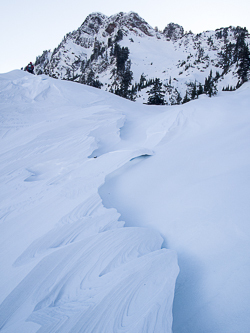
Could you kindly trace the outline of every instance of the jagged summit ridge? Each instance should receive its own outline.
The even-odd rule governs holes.
[[[46,51],[36,59],[36,74],[43,73],[55,78],[70,80],[100,88],[126,98],[144,103],[148,102],[150,91],[157,77],[159,84],[158,93],[162,95],[162,103],[170,105],[183,103],[195,98],[198,98],[199,94],[206,93],[211,97],[219,90],[233,90],[249,79],[250,57],[249,47],[250,43],[250,38],[246,28],[234,27],[222,28],[215,31],[207,31],[197,34],[190,32],[185,32],[183,27],[175,23],[169,23],[162,32],[152,28],[147,22],[136,13],[132,12],[127,13],[121,12],[109,17],[99,12],[89,14],[78,29],[66,35],[60,44],[52,52]]]
[[[110,35],[119,29],[121,29],[125,32],[131,31],[135,33],[141,32],[143,34],[150,36],[155,36],[155,30],[142,18],[136,13],[132,11],[128,13],[121,12],[116,14],[109,17],[101,13],[97,12],[89,14],[79,29],[81,33],[85,33],[93,36],[98,33],[101,29],[104,30],[103,37]]]
[[[111,22],[119,29],[124,29],[125,32],[126,28],[130,31],[135,33],[144,34],[148,36],[154,36],[155,32],[153,28],[142,18],[136,13],[131,11],[132,12],[126,13],[121,12],[118,14],[114,15],[110,17]]]
[[[80,27],[79,30],[82,32],[80,33],[85,33],[90,35],[94,35],[98,32],[100,28],[108,18],[107,16],[103,14],[98,12],[95,12],[91,14],[87,16],[87,17]]]

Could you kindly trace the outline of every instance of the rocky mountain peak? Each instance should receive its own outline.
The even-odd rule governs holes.
[[[118,24],[120,28],[126,28],[131,31],[139,33],[139,34],[142,33],[149,36],[153,36],[155,35],[154,30],[147,22],[136,13],[131,11],[132,12],[127,13],[123,13],[123,12],[120,13],[110,17],[110,19],[114,20]]]
[[[128,13],[120,12],[109,17],[101,13],[97,12],[89,14],[81,26],[78,30],[78,34],[86,34],[92,36],[98,34],[102,29],[105,36],[105,34],[111,35],[118,30],[122,30],[125,34],[131,32],[141,36],[145,35],[150,36],[155,36],[155,32],[153,28],[142,18],[136,13],[132,11]]]
[[[142,18],[138,14],[134,12],[124,13],[123,11],[108,17],[100,13],[93,13],[88,16],[84,22],[81,27],[81,31],[92,35],[99,32],[101,26],[107,34],[110,35],[117,31],[117,30],[121,30],[126,33],[131,32],[140,35],[154,36],[155,32],[153,28]]]
[[[87,16],[87,17],[81,26],[80,29],[83,33],[86,33],[90,35],[94,35],[99,32],[99,30],[104,24],[108,17],[103,14],[98,12],[94,12]]]
[[[209,95],[215,94],[217,90],[234,90],[250,78],[250,36],[245,28],[235,27],[221,28],[214,31],[206,31],[198,34],[184,33],[183,27],[174,23],[169,23],[163,32],[157,31],[153,28],[135,12],[125,13],[121,12],[109,17],[98,12],[89,14],[79,29],[66,35],[61,43],[52,52],[46,51],[37,59],[35,65],[37,74],[46,74],[56,78],[64,79],[86,84],[113,92],[120,96],[145,103],[148,98],[149,88],[160,80],[165,98],[166,103],[173,105],[183,103],[195,98],[200,94],[205,93]]]
[[[168,39],[172,40],[176,40],[182,38],[184,34],[184,30],[183,27],[177,24],[173,23],[169,23],[165,28],[163,31],[163,33]]]

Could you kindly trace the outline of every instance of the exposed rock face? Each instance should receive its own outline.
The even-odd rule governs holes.
[[[119,29],[123,29],[122,28],[126,31],[130,31],[135,33],[136,34],[151,36],[154,36],[155,34],[154,30],[145,20],[140,17],[137,13],[131,12],[127,14],[122,12],[118,14],[110,17],[112,18],[109,18],[114,21],[117,25]]]
[[[198,85],[200,93],[204,92],[205,80],[210,76],[210,84],[220,91],[224,88],[233,89],[249,78],[250,56],[249,48],[250,38],[247,29],[230,27],[218,29],[214,31],[207,31],[199,34],[185,33],[183,27],[174,23],[169,23],[163,32],[156,31],[143,19],[136,13],[132,12],[126,13],[121,12],[109,17],[99,13],[91,13],[77,30],[67,34],[59,45],[52,52],[46,51],[36,59],[36,74],[43,73],[55,78],[70,80],[94,86],[143,103],[147,102],[148,96],[148,86],[154,84],[154,79],[158,78],[162,81],[165,99],[168,104],[178,104],[197,97]],[[129,94],[121,94],[122,89],[126,90]]]
[[[107,18],[108,17],[100,13],[93,13],[87,17],[83,23],[80,28],[81,32],[81,33],[85,33],[93,36],[94,35],[98,32],[100,28],[104,23]]]
[[[173,23],[169,23],[165,29],[163,30],[163,34],[168,38],[172,40],[176,40],[182,38],[184,34],[184,30],[183,27],[177,24]]]

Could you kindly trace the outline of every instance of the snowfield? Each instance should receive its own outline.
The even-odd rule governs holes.
[[[149,106],[131,102],[101,90],[71,82],[56,80],[43,75],[35,77],[21,70],[0,75],[0,115],[1,119],[0,182],[0,331],[4,333],[62,332],[107,333],[171,333],[173,323],[173,333],[248,333],[250,325],[249,309],[250,305],[250,151],[250,84],[246,83],[237,91],[220,93],[213,99],[201,95],[198,100],[179,106]]]
[[[119,213],[114,209],[105,209],[97,190],[105,181],[106,176],[139,156],[153,154],[152,150],[142,145],[124,145],[120,137],[120,129],[126,121],[126,111],[131,105],[136,112],[136,105],[105,92],[73,83],[56,80],[43,76],[38,77],[19,71],[0,76],[1,92],[1,228],[1,287],[0,326],[1,332],[135,332],[170,332],[172,325],[172,305],[176,278],[179,271],[176,252],[162,248],[163,239],[158,231],[154,232],[148,228],[123,228],[124,222],[119,221]],[[142,118],[143,112],[139,111],[138,115]]]

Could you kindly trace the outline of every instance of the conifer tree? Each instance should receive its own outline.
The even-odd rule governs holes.
[[[182,104],[184,104],[190,101],[190,98],[188,97],[188,93],[186,90],[186,93],[182,101]]]
[[[250,70],[250,53],[249,48],[246,42],[247,31],[246,28],[242,29],[242,28],[237,27],[239,31],[238,34],[235,46],[234,53],[234,60],[236,63],[238,68],[237,72],[239,79],[239,81],[237,85],[238,87],[242,84],[248,80],[248,78]]]
[[[145,73],[141,74],[140,80],[138,88],[139,91],[144,88],[146,87],[147,81],[145,75],[143,74]]]
[[[248,77],[250,70],[250,52],[248,46],[249,45],[244,44],[241,50],[241,52],[239,56],[238,69],[237,73],[240,81],[241,81],[241,84],[247,81],[248,81]]]
[[[219,56],[221,60],[221,64],[224,72],[225,74],[234,61],[233,57],[234,47],[235,49],[235,44],[232,44],[230,41],[230,43],[225,45],[225,49],[219,53]]]
[[[217,90],[214,80],[212,76],[212,70],[211,70],[209,75],[206,79],[205,77],[204,92],[210,97],[211,97],[217,94]]]
[[[115,43],[114,51],[114,55],[116,58],[116,62],[117,72],[118,74],[124,72],[125,70],[125,66],[126,62],[128,59],[129,55],[129,51],[128,47],[122,47],[122,49],[118,43]]]
[[[201,83],[199,83],[198,90],[197,89],[197,94],[198,96],[202,94],[203,94],[204,90],[203,89],[203,85],[202,87]]]
[[[164,94],[163,90],[162,89],[162,83],[159,78],[157,78],[154,80],[153,87],[147,92],[149,96],[147,104],[152,105],[165,105]]]
[[[133,78],[133,74],[131,70],[130,69],[130,62],[128,62],[125,70],[122,74],[121,78],[121,82],[119,88],[116,89],[115,94],[116,94],[122,97],[127,98],[132,100],[133,98],[129,89],[129,88],[132,83]]]
[[[197,99],[197,94],[196,81],[195,82],[193,86],[193,88],[191,94],[191,98],[193,101],[196,97]]]
[[[181,103],[182,99],[180,94],[176,88],[175,88],[173,92],[172,90],[172,93],[169,99],[170,104],[173,105],[179,105]]]
[[[100,80],[95,79],[95,75],[92,69],[91,70],[88,74],[86,82],[87,85],[92,86],[96,88],[99,88],[100,89],[103,84],[99,81]]]

